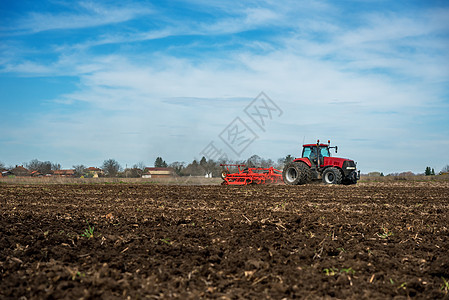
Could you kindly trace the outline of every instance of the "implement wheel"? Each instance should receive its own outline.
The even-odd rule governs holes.
[[[227,170],[223,170],[221,174],[221,177],[224,181],[226,177],[229,173]]]
[[[310,169],[306,164],[299,162],[291,162],[284,167],[283,172],[282,174],[284,183],[288,185],[297,185],[304,184],[308,183],[311,179],[311,174]]]

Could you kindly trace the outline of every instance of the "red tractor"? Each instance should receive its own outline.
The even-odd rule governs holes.
[[[320,144],[318,139],[317,144],[307,144],[303,145],[302,157],[294,159],[293,161],[285,166],[282,173],[285,184],[290,185],[295,185],[306,184],[313,180],[321,180],[326,184],[356,184],[360,177],[360,171],[357,171],[356,164],[353,160],[343,158],[331,157],[330,153],[330,149],[334,148],[337,154],[338,146],[330,147],[330,141],[326,144]]]

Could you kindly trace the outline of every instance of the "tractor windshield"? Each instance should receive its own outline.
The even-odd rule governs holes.
[[[311,152],[311,148],[309,147],[305,147],[304,146],[303,151],[302,157],[306,158],[305,157],[309,158],[308,157],[310,156]]]
[[[303,149],[303,153],[302,157],[312,158],[311,157],[311,155],[315,157],[316,157],[316,147],[304,147]],[[323,157],[330,157],[330,155],[328,147],[320,147],[320,156]]]
[[[326,147],[320,147],[321,152],[321,156],[326,157],[330,157],[329,149]]]

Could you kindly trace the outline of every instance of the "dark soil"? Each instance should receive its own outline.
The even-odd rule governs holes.
[[[0,299],[53,299],[70,298],[99,299],[217,298],[228,299],[251,298],[350,298],[355,299],[416,298],[423,299],[448,298],[449,264],[449,183],[371,183],[352,186],[327,186],[323,185],[230,187],[220,186],[105,185],[0,185]],[[93,230],[93,237],[88,237],[89,225]]]

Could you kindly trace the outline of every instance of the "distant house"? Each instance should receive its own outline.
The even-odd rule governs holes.
[[[6,177],[14,175],[11,171],[7,170],[2,170],[4,171],[0,172],[0,177]]]
[[[75,170],[73,169],[69,169],[65,170],[55,170],[51,173],[53,173],[53,176],[66,177],[73,177],[75,174]]]
[[[16,176],[30,176],[31,174],[31,172],[27,169],[22,166],[24,165],[19,166],[15,165],[17,166],[11,170],[11,173]]]
[[[86,172],[90,175],[95,178],[99,177],[99,175],[103,175],[104,173],[102,169],[94,167],[90,167],[86,169]]]
[[[42,174],[38,171],[31,171],[30,174],[30,176],[35,177],[41,177],[44,175]]]
[[[156,178],[173,177],[174,175],[174,170],[171,168],[150,167],[149,167],[146,167],[142,176],[142,178]]]

